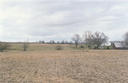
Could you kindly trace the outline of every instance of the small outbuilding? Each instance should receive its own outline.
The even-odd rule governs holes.
[[[111,41],[111,44],[112,48],[117,49],[128,49],[128,45],[126,45],[124,41]]]

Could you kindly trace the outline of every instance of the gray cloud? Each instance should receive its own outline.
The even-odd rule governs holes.
[[[128,19],[128,14],[127,16],[128,10],[128,2],[124,1],[116,0],[111,1],[107,0],[96,0],[98,1],[90,0],[83,0],[65,0],[67,1],[61,0],[10,0],[1,0],[0,3],[0,40],[7,41],[23,41],[28,38],[33,41],[40,40],[53,40],[51,39],[60,40],[70,40],[71,36],[76,33],[78,33],[83,34],[85,30],[86,32],[87,30],[94,31],[101,31],[108,35],[110,39],[111,40],[115,40],[122,39],[123,34],[127,31],[128,31],[128,23],[127,25]]]

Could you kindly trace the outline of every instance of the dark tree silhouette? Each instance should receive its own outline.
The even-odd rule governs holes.
[[[75,34],[72,38],[72,41],[74,41],[76,48],[77,48],[81,40],[81,38],[79,34]]]

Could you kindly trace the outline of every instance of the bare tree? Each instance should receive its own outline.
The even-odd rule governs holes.
[[[28,50],[29,46],[29,41],[28,38],[26,42],[25,40],[23,43],[23,50],[26,51]]]
[[[127,46],[128,44],[128,32],[126,32],[124,36],[124,41]]]
[[[90,48],[92,44],[92,32],[88,31],[87,30],[83,36],[83,38],[88,48]]]
[[[26,51],[27,51],[28,47],[28,43],[26,42],[24,42],[23,45],[23,50]]]
[[[73,40],[77,49],[79,42],[80,44],[81,38],[79,34],[75,34],[72,38],[72,42]]]
[[[86,32],[85,35],[85,40],[86,44],[90,47],[93,47],[97,49],[103,44],[107,42],[108,38],[104,33],[100,32],[96,32],[94,33],[90,32]]]

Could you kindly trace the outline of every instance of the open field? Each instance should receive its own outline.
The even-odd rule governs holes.
[[[0,83],[128,83],[128,51],[118,50],[117,51],[113,50],[90,50],[87,52],[88,51],[72,50],[71,51],[65,50],[58,51],[52,50],[48,50],[46,51],[36,51],[18,52],[20,51],[14,52],[12,51],[0,53]]]
[[[64,50],[71,50],[75,49],[74,46],[75,45],[65,44],[39,44],[35,43],[31,43],[29,44],[28,45],[28,51],[46,51],[51,50],[49,51],[53,50],[57,50],[55,49],[57,46],[61,46]],[[10,44],[9,51],[23,51],[23,43],[19,43],[15,44],[16,43],[12,44],[10,42],[9,46]]]

